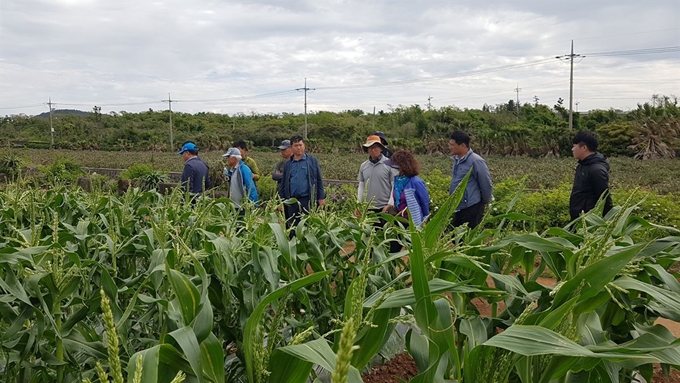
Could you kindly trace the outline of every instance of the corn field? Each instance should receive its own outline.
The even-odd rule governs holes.
[[[66,187],[32,188],[17,182],[0,189],[0,382],[245,382],[249,383],[358,382],[401,322],[409,325],[402,342],[420,370],[411,383],[478,382],[631,382],[636,375],[650,379],[653,364],[680,369],[680,341],[662,326],[652,324],[660,317],[680,322],[680,286],[677,273],[667,271],[680,260],[680,231],[658,226],[632,214],[639,202],[633,198],[601,218],[601,206],[566,227],[554,227],[539,233],[510,231],[510,223],[531,218],[511,210],[488,219],[476,229],[450,228],[447,224],[463,192],[453,193],[420,231],[411,223],[385,215],[385,229],[378,229],[365,204],[345,212],[312,211],[291,236],[274,201],[261,208],[250,207],[240,216],[228,199],[202,199],[192,206],[179,191],[167,196],[133,188],[121,197]],[[482,316],[472,302],[478,298],[491,304],[492,315]],[[548,273],[558,281],[554,288],[540,285],[537,278]],[[389,254],[389,241],[402,241],[403,252]],[[363,212],[358,218],[351,213],[356,208]]]

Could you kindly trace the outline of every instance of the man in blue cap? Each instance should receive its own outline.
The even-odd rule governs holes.
[[[188,190],[192,196],[198,196],[210,188],[209,176],[209,168],[207,164],[197,156],[199,149],[194,142],[185,142],[182,147],[182,149],[178,152],[182,157],[185,163],[183,171],[180,185],[184,190]]]

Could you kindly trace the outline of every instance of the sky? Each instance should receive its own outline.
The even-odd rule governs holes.
[[[165,110],[171,98],[173,111],[228,113],[304,113],[305,79],[308,112],[362,109],[368,113],[402,106],[477,108],[517,100],[554,106],[561,97],[568,108],[570,63],[555,56],[569,55],[572,39],[575,53],[573,109],[577,111],[614,108],[628,110],[651,100],[653,94],[680,96],[680,0],[558,0],[449,0],[445,1],[381,0],[255,0],[251,1],[211,0],[115,0],[0,0],[0,115],[44,113],[50,98],[56,109],[91,110],[97,104],[103,112]]]

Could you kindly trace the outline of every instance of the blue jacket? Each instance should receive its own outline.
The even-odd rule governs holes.
[[[414,223],[418,227],[420,227],[425,219],[429,214],[430,197],[424,182],[420,177],[415,176],[410,178],[404,187],[402,195],[398,196],[393,188],[393,194],[395,205],[400,213],[400,216],[407,218],[406,211],[407,206]]]
[[[307,170],[310,194],[310,201],[315,201],[327,198],[326,197],[323,183],[321,170],[317,159],[306,153],[306,158]],[[292,157],[284,163],[282,178],[278,186],[278,193],[281,198],[288,199],[293,197],[290,192],[291,168],[295,157]]]
[[[190,193],[195,194],[200,194],[209,189],[210,188],[209,175],[209,168],[205,162],[196,156],[191,158],[187,161],[186,160],[181,179],[181,187],[188,188]]]
[[[472,206],[480,202],[484,204],[488,204],[492,197],[493,187],[490,174],[485,160],[470,149],[466,155],[461,158],[456,156],[452,157],[454,162],[452,170],[452,179],[450,185],[449,192],[451,195],[471,168],[472,172],[469,179],[462,199],[456,210],[461,210]]]

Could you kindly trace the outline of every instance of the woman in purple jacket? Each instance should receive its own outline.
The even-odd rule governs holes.
[[[408,218],[409,211],[415,225],[420,228],[430,212],[429,206],[430,202],[430,197],[424,182],[419,176],[419,165],[411,152],[400,150],[395,152],[386,164],[398,169],[399,173],[395,178],[392,191],[397,215],[404,218]],[[401,251],[401,244],[397,250],[394,240],[391,244],[391,252]],[[392,206],[387,206],[383,211],[389,211]]]

